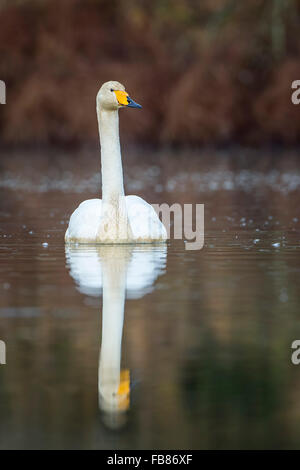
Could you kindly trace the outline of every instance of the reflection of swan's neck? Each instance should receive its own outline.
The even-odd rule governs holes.
[[[110,257],[108,252],[104,258],[102,258],[103,290],[102,338],[99,369],[99,392],[100,406],[110,411],[117,410],[120,405],[119,389],[120,385],[120,372],[121,350],[122,335],[124,315],[125,292],[126,284],[126,273],[128,260],[124,257]]]
[[[124,196],[123,175],[121,155],[119,135],[119,123],[118,110],[106,110],[97,106],[97,113],[99,129],[101,149],[101,161],[102,183],[102,197],[103,201],[113,204],[114,202],[119,200],[120,196]]]

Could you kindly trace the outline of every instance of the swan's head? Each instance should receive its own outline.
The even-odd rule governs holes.
[[[135,108],[141,108],[143,107],[131,99],[126,91],[124,86],[120,83],[116,81],[110,81],[104,83],[101,87],[97,95],[97,105],[107,110],[116,110],[120,108],[126,107]]]

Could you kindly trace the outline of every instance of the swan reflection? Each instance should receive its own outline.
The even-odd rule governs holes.
[[[103,245],[98,247],[84,246],[66,246],[66,253],[67,265],[79,291],[84,294],[95,297],[103,296],[102,321],[102,336],[99,363],[98,385],[99,397],[99,407],[104,413],[103,420],[111,427],[120,427],[126,419],[125,411],[129,409],[130,403],[130,373],[128,369],[121,370],[121,350],[124,315],[125,297],[133,299],[140,298],[153,290],[153,285],[158,276],[164,273],[167,255],[167,248],[163,245],[141,245],[137,246],[127,245]]]

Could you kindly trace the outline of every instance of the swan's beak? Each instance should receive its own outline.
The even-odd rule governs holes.
[[[121,106],[136,108],[142,108],[142,106],[137,103],[130,98],[128,94],[124,91],[120,90],[115,90],[117,91],[114,91],[117,98],[118,104]]]
[[[128,96],[127,95],[127,100],[128,102],[127,107],[136,108],[142,108],[142,106],[141,105],[137,103]]]

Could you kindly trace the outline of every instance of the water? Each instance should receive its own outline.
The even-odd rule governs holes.
[[[92,247],[65,249],[63,237],[69,215],[80,201],[94,196],[99,176],[93,175],[98,163],[92,151],[90,157],[46,153],[5,155],[1,160],[0,200],[0,339],[5,341],[7,350],[6,365],[0,365],[0,448],[7,448],[159,449],[242,448],[299,448],[300,414],[299,400],[300,368],[291,363],[291,343],[300,337],[300,296],[299,285],[300,263],[299,172],[294,155],[256,157],[253,164],[223,155],[200,158],[196,155],[161,155],[160,159],[149,153],[141,159],[135,153],[127,163],[126,177],[127,187],[152,202],[205,203],[205,247],[199,251],[186,251],[184,242],[171,240],[166,247]]]

